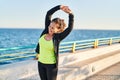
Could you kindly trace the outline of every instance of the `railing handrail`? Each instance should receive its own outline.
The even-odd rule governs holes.
[[[110,38],[97,38],[97,39],[80,40],[80,41],[69,41],[69,42],[61,42],[60,47],[59,47],[59,52],[61,53],[61,52],[73,52],[74,53],[76,50],[80,50],[80,49],[86,49],[86,48],[97,48],[98,46],[103,46],[103,45],[110,45],[115,43],[120,43],[120,37],[110,37]],[[6,61],[6,60],[12,60],[12,59],[16,59],[18,57],[19,58],[27,57],[28,56],[29,57],[32,56],[32,54],[29,54],[25,51],[25,52],[16,52],[16,53],[10,53],[10,54],[8,53],[8,54],[2,54],[0,57],[0,58],[3,58],[0,60],[0,62]],[[2,48],[0,49],[0,52],[4,51],[5,52],[5,51],[11,51],[11,50],[32,49],[35,48],[35,45],[31,45],[31,46],[22,46],[22,47],[11,47],[11,48]],[[27,53],[27,56],[26,55],[24,56],[24,55],[21,55],[21,57],[19,56],[20,57],[16,56],[16,57],[14,57],[15,55],[17,55],[17,54],[20,55],[20,53],[26,54]],[[10,59],[4,59],[5,56],[7,56],[10,57]],[[10,57],[11,54],[14,54],[14,56],[13,56],[14,58],[12,58]],[[35,51],[31,51],[30,53],[35,53]],[[35,54],[33,54],[33,56],[35,56]],[[29,51],[28,52],[29,52]]]
[[[76,42],[74,43],[85,42],[89,41],[102,40],[110,39],[113,38],[111,39],[119,38],[120,38],[120,37],[110,37],[108,38],[100,38],[92,39],[80,40],[72,41],[66,42],[62,42],[59,44],[66,44],[73,43]],[[35,48],[35,44],[34,44],[30,46],[20,46],[16,47],[4,48],[0,48],[0,51],[15,50],[20,49]]]
[[[30,46],[21,46],[17,47],[5,48],[0,48],[0,51],[5,51],[14,50],[23,49],[34,48],[36,46],[34,45]]]

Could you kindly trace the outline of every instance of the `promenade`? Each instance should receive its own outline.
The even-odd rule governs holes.
[[[112,44],[114,45],[107,46],[103,46],[93,49],[89,49],[77,51],[73,52],[75,53],[70,53],[60,54],[59,63],[59,68],[58,73],[57,80],[120,80],[120,48],[120,44]],[[37,61],[35,60],[29,60],[21,62],[5,65],[0,66],[0,80],[40,80],[38,75],[37,68]]]
[[[116,64],[107,68],[92,76],[86,79],[87,80],[120,80],[120,62]]]

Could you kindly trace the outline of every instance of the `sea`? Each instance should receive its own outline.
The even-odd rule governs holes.
[[[9,51],[5,49],[20,47],[26,46],[25,47],[29,46],[27,47],[34,45],[34,48],[37,44],[41,33],[42,33],[43,29],[19,29],[11,28],[13,29],[5,28],[0,28],[0,51],[1,49],[0,54],[0,56],[7,53],[14,53],[15,50],[12,50],[8,52]],[[81,29],[73,29],[72,32],[61,42],[76,41],[85,40],[92,39],[103,38],[118,37],[120,36],[120,30],[97,30]],[[15,61],[10,61],[12,62],[7,62],[1,63],[0,61],[0,65],[3,64],[1,65],[6,64],[12,63]],[[21,61],[21,59],[20,59],[16,61]],[[0,58],[1,60],[1,56]],[[4,58],[3,56],[2,58]]]

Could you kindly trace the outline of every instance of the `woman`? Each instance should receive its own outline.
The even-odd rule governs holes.
[[[71,31],[73,27],[73,20],[74,22],[73,17],[74,17],[71,10],[67,7],[69,6],[57,5],[59,6],[56,6],[49,10],[46,15],[45,22],[45,28],[40,37],[39,42],[36,48],[36,52],[37,54],[36,58],[38,59],[38,70],[41,80],[56,80],[57,76],[58,66],[58,59],[59,45],[60,41],[64,39]],[[56,18],[51,21],[51,17],[53,13],[57,11],[57,10],[61,10],[67,13],[68,15],[69,13],[69,21],[68,26],[65,30],[65,26],[66,26],[63,19],[57,18]]]

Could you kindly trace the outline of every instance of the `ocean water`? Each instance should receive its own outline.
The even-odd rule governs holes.
[[[34,45],[34,47],[37,45],[38,41],[40,35],[43,30],[44,29],[0,29],[0,49],[12,48],[19,47],[24,47],[22,46],[26,47]],[[120,30],[82,30],[78,29],[76,30],[74,29],[62,42],[70,41],[83,40],[90,39],[103,38],[115,37],[120,36]],[[0,55],[8,53],[13,53],[16,51],[14,50],[9,51],[5,50],[7,51],[0,51]],[[12,62],[8,62],[11,63],[15,61],[10,61]],[[20,58],[19,60],[21,60]]]
[[[36,45],[38,41],[40,35],[42,31],[42,29],[0,29],[0,48],[7,48],[11,47],[24,46]],[[115,37],[120,36],[120,30],[81,30],[77,29],[79,30],[73,30],[63,41],[63,42],[68,41],[74,41],[78,40],[93,39],[100,38]]]

